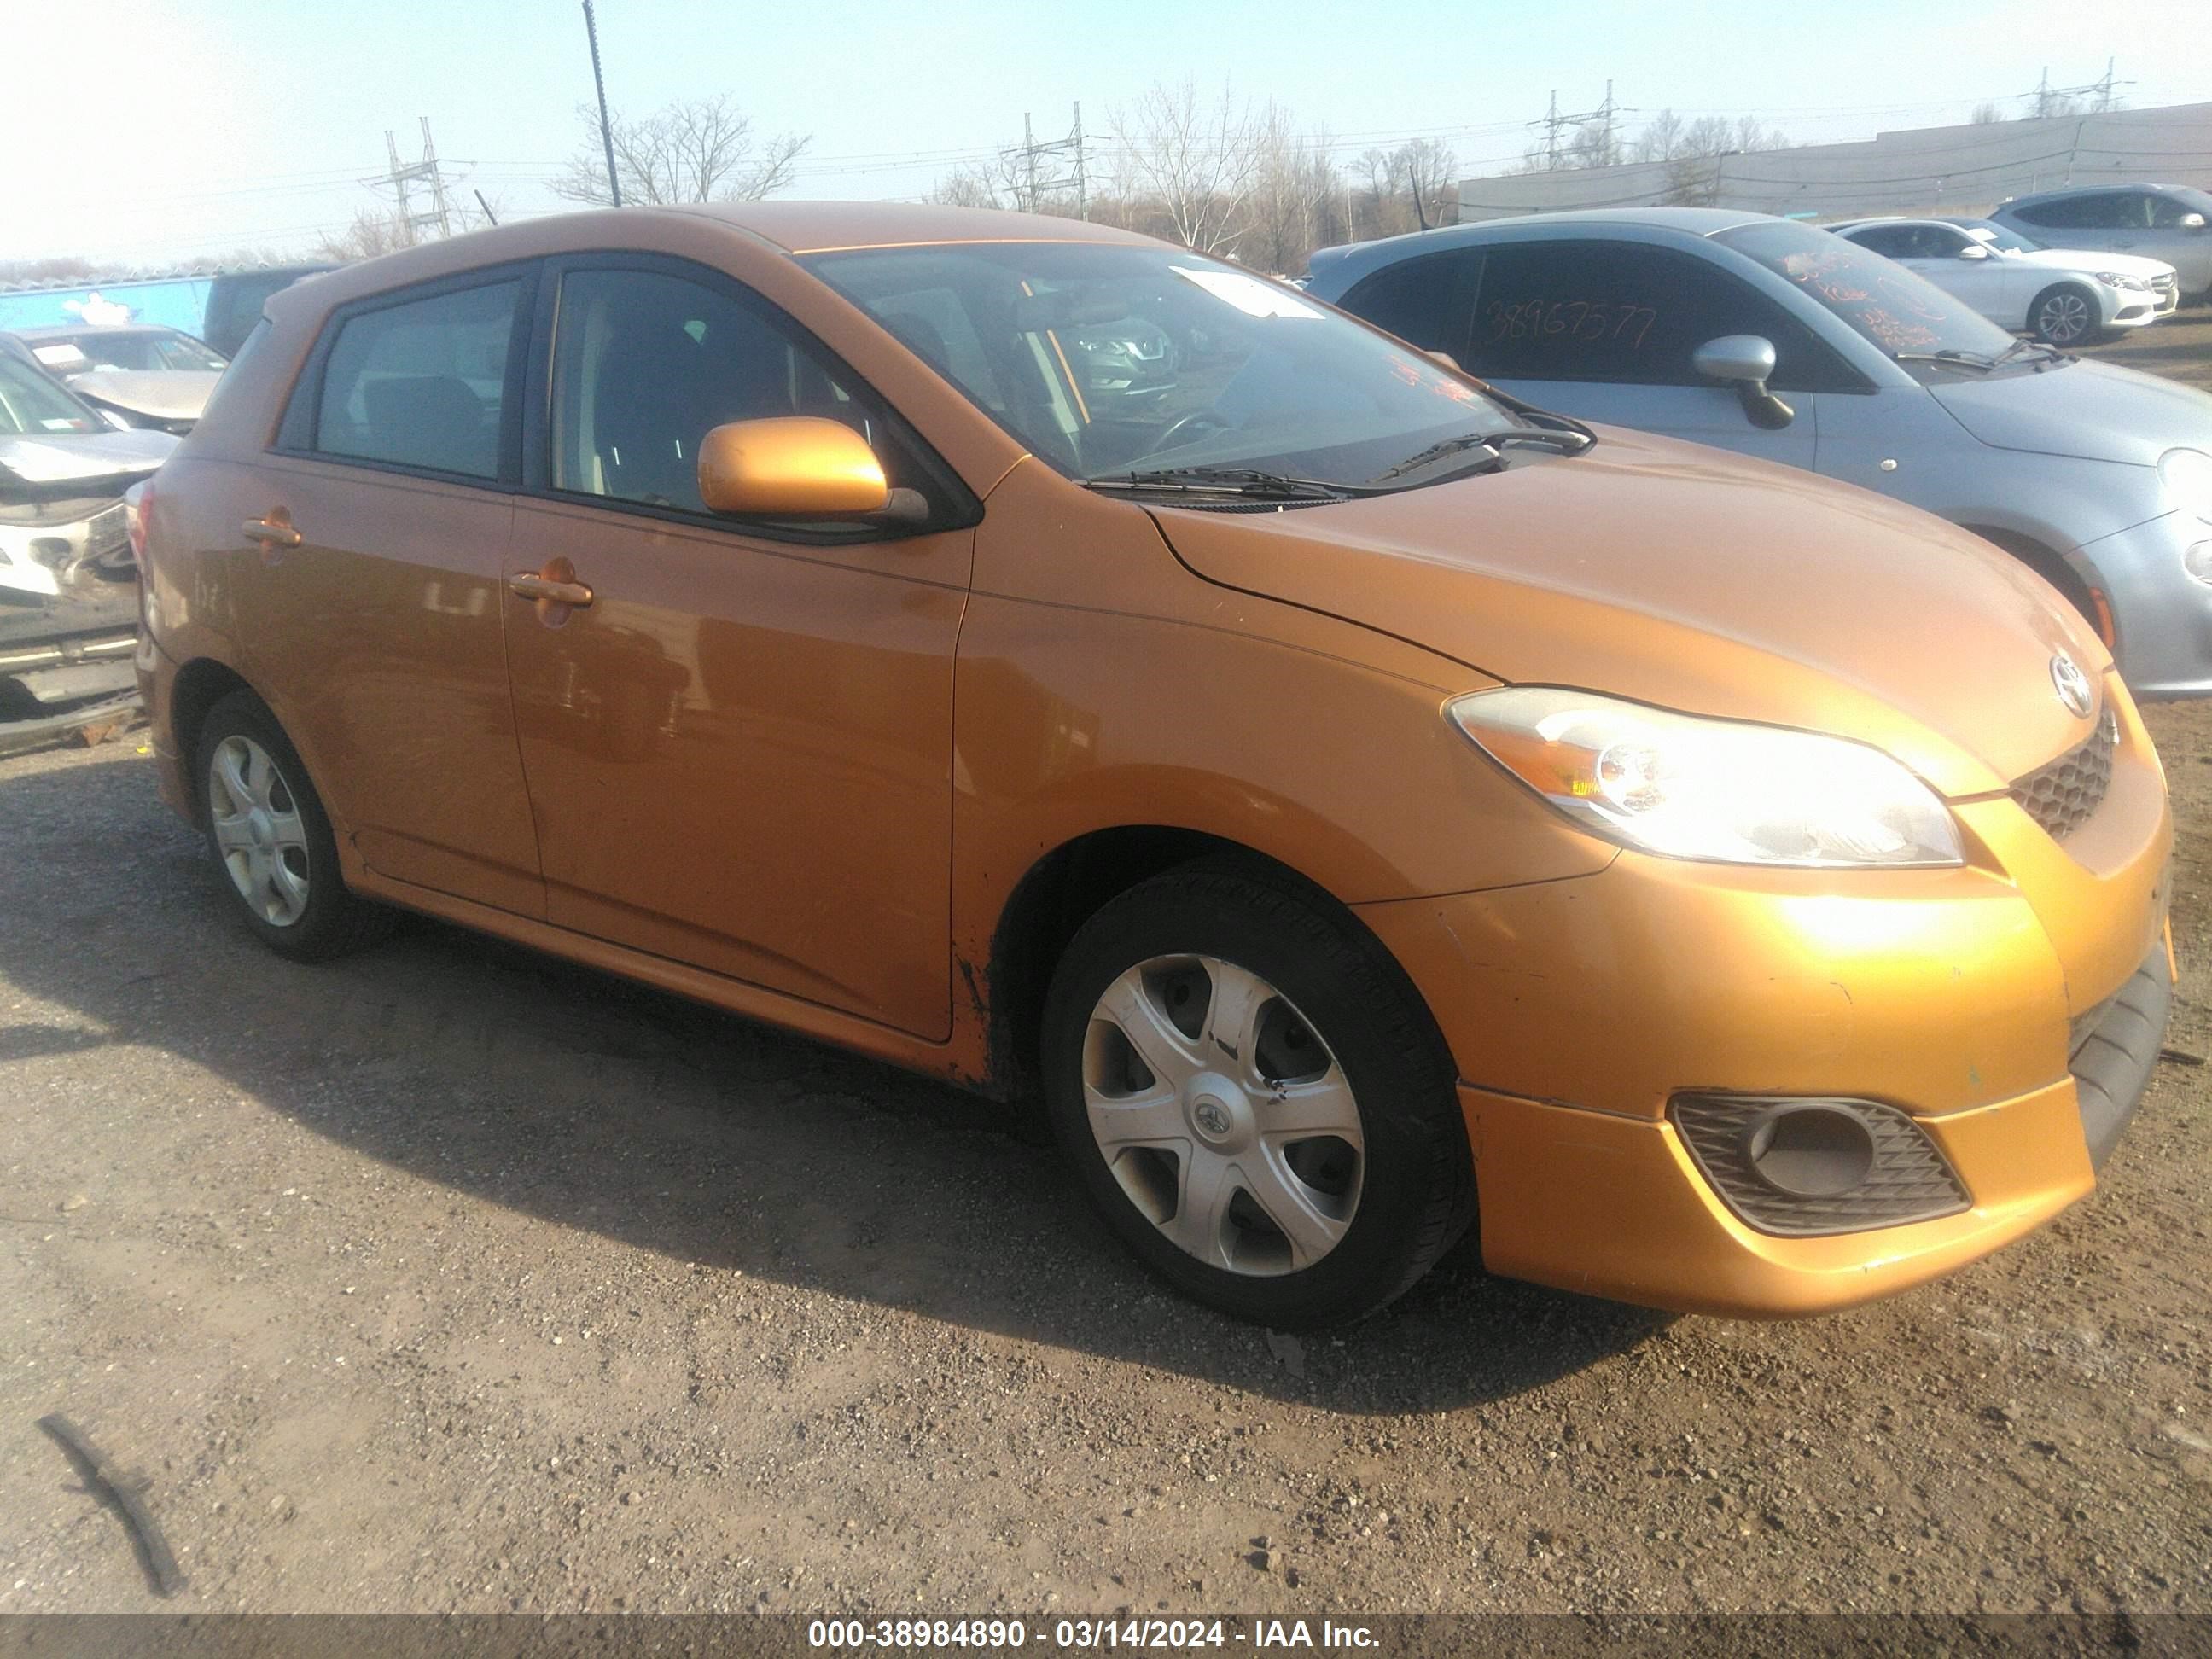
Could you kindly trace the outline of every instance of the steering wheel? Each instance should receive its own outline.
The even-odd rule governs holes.
[[[1231,423],[1209,410],[1200,410],[1189,412],[1172,421],[1163,428],[1144,453],[1148,457],[1177,446],[1180,435],[1190,431],[1194,434],[1202,430],[1224,431],[1230,429]]]

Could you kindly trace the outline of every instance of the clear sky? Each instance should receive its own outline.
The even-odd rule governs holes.
[[[1185,77],[1288,106],[1303,131],[1327,130],[1346,152],[1432,134],[1452,144],[1466,174],[1499,170],[1520,153],[1554,88],[1565,111],[1595,106],[1611,78],[1628,127],[1663,105],[1690,116],[1753,112],[1803,143],[1964,119],[1978,101],[2017,100],[2048,68],[2054,86],[2094,81],[2112,57],[2133,106],[2212,100],[2203,0],[2086,6],[2078,0],[1857,0],[1848,5],[1746,0],[1638,4],[1415,0],[1358,6],[1279,0],[806,0],[765,5],[679,0],[598,0],[610,100],[639,112],[673,99],[729,93],[765,131],[812,135],[794,197],[914,197],[953,165],[1018,139],[1025,109],[1043,135],[1064,133],[1073,100],[1095,135],[1152,82]],[[12,143],[0,173],[0,258],[74,254],[155,264],[252,246],[300,250],[376,199],[357,181],[384,168],[387,127],[412,160],[424,115],[462,192],[478,188],[514,217],[556,207],[545,186],[578,142],[575,106],[592,94],[579,0],[0,0]]]

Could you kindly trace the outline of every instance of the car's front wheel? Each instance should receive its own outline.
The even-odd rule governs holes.
[[[2055,284],[2037,296],[2029,311],[2028,325],[2036,338],[2052,345],[2069,347],[2090,343],[2101,327],[2101,313],[2094,294],[2078,284]]]
[[[1344,1322],[1372,1312],[1409,1287],[1464,1230],[1473,1213],[1472,1167],[1451,1062],[1425,1006],[1395,965],[1351,917],[1316,896],[1240,869],[1205,863],[1168,872],[1113,899],[1080,929],[1058,966],[1048,995],[1042,1045],[1047,1097],[1056,1135],[1105,1221],[1149,1267],[1184,1293],[1237,1317],[1286,1329]]]
[[[273,714],[249,691],[227,695],[210,711],[198,736],[196,776],[201,826],[225,889],[249,929],[272,950],[296,960],[319,960],[356,947],[381,931],[386,914],[360,901],[343,886],[329,822],[303,764]]]

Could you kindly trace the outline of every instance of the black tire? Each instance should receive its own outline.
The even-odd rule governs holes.
[[[1182,1293],[1238,1319],[1288,1330],[1346,1323],[1375,1312],[1409,1288],[1467,1229],[1475,1212],[1473,1167],[1450,1057],[1429,1012],[1401,969],[1348,913],[1290,879],[1210,860],[1163,873],[1112,899],[1079,929],[1055,969],[1047,999],[1042,1042],[1044,1094],[1055,1135],[1100,1215],[1146,1267]],[[1092,1133],[1085,1095],[1086,1042],[1100,999],[1124,973],[1160,957],[1212,957],[1258,975],[1317,1036],[1352,1090],[1363,1142],[1355,1204],[1337,1242],[1310,1264],[1261,1274],[1211,1264],[1184,1250],[1124,1189]],[[1175,1205],[1178,1164],[1167,1164],[1163,1205]]]
[[[216,703],[202,723],[194,757],[193,785],[199,822],[221,890],[247,930],[270,949],[295,961],[322,961],[356,949],[388,932],[391,913],[359,899],[344,887],[330,823],[305,767],[276,718],[251,691],[232,691]],[[294,918],[276,921],[255,908],[238,885],[216,836],[213,774],[219,751],[234,738],[246,739],[264,752],[275,767],[278,799],[289,799],[303,832],[307,902]]]
[[[2102,331],[2100,305],[2094,293],[2078,283],[2055,283],[2038,295],[2028,309],[2027,323],[2035,338],[2063,349],[2093,344]]]

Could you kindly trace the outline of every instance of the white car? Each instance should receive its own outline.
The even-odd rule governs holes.
[[[2143,325],[2174,311],[2179,301],[2174,268],[2160,261],[2125,254],[2003,246],[2018,239],[1978,227],[1970,229],[1942,219],[1886,218],[1846,222],[1826,228],[1904,265],[1947,291],[2002,327],[2063,347],[2087,343],[2107,331]]]

